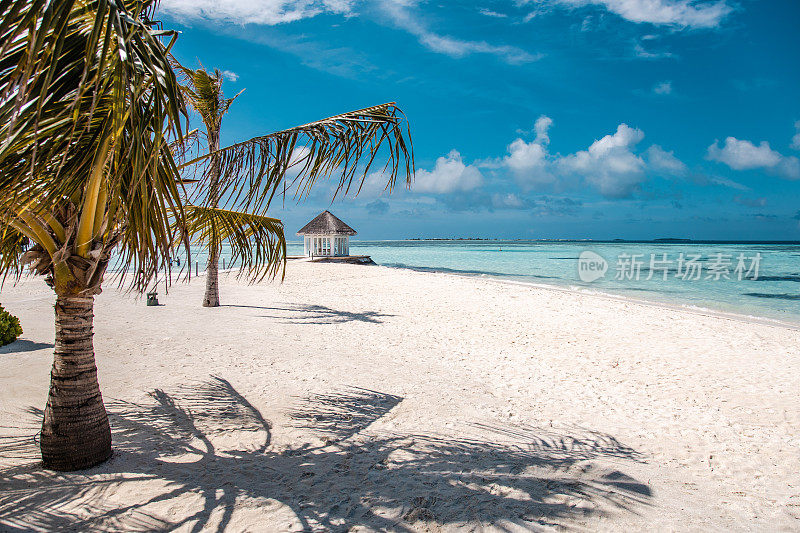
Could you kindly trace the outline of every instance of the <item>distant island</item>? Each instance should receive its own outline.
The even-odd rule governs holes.
[[[491,242],[542,242],[565,243],[622,243],[641,244],[646,243],[665,244],[739,244],[766,245],[770,244],[789,245],[800,245],[800,241],[784,240],[743,240],[739,241],[678,238],[671,237],[667,238],[643,239],[624,239],[620,238],[606,239],[572,239],[566,238],[560,239],[554,238],[550,239],[544,238],[535,239],[509,238],[452,237],[443,237],[421,238],[417,237],[401,239],[400,241],[429,242],[456,241]]]
[[[451,237],[449,238],[412,238],[406,239],[412,241],[488,241],[507,240],[505,239],[492,238],[466,237]],[[515,240],[522,240],[520,239],[512,239]]]

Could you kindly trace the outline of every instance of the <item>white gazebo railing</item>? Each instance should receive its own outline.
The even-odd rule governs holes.
[[[333,256],[349,256],[349,236],[331,235],[309,235],[304,237],[304,255],[308,257]]]

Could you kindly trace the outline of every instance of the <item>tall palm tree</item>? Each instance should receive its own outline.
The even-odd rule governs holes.
[[[170,222],[172,210],[181,211],[178,171],[166,141],[180,135],[185,108],[167,55],[176,35],[165,45],[154,31],[150,18],[152,2],[14,0],[0,3],[0,204],[1,266],[5,274],[18,273],[26,263],[55,290],[55,355],[40,441],[44,465],[59,470],[80,469],[105,460],[111,453],[110,427],[98,385],[92,340],[93,307],[114,247],[121,244],[119,263],[132,268],[132,287],[141,288],[161,269],[174,243]],[[23,235],[35,244],[26,250],[19,245]]]
[[[232,98],[225,98],[222,89],[223,75],[218,69],[210,73],[204,68],[192,69],[179,65],[175,65],[183,79],[182,90],[187,103],[197,112],[203,122],[208,148],[207,164],[205,168],[207,183],[199,189],[206,197],[196,198],[213,208],[218,208],[222,194],[230,195],[230,191],[221,190],[226,173],[229,181],[232,173],[252,172],[254,167],[263,167],[265,161],[275,157],[277,161],[270,176],[272,182],[287,185],[284,179],[286,171],[292,168],[302,177],[330,172],[338,167],[350,166],[350,171],[354,171],[366,144],[364,140],[369,139],[371,143],[366,167],[370,166],[382,141],[391,135],[395,146],[389,157],[400,159],[405,153],[405,143],[398,126],[401,117],[393,103],[386,104],[336,116],[285,131],[254,138],[225,149],[220,150],[220,138],[222,119],[241,91]],[[216,210],[217,215],[208,217],[198,238],[208,249],[205,291],[202,303],[205,307],[219,307],[219,289],[218,276],[220,245],[235,228],[256,227],[265,233],[272,233],[285,253],[285,241],[280,220],[262,215],[230,210]],[[349,180],[345,169],[339,188],[345,187]],[[247,257],[234,255],[232,263],[241,260],[248,261]],[[390,189],[395,181],[393,173],[386,187]],[[306,187],[300,194],[307,194],[311,183],[303,183]],[[405,157],[406,169],[410,176],[409,158]],[[195,208],[188,204],[185,208],[190,214]],[[269,200],[261,206],[269,207]],[[398,169],[395,162],[392,173]],[[239,204],[238,198],[230,204]]]
[[[210,74],[202,67],[195,70],[177,65],[179,71],[182,72],[185,83],[182,87],[187,102],[200,116],[204,124],[208,150],[212,154],[209,163],[208,204],[214,208],[219,206],[219,156],[221,127],[222,119],[233,102],[241,92],[231,98],[224,98],[222,89],[223,75],[218,69]],[[205,237],[208,253],[206,272],[206,285],[202,305],[206,307],[219,307],[218,266],[219,266],[221,221],[212,220]],[[263,217],[261,221],[266,225],[273,225],[276,235],[283,247],[285,256],[285,240],[279,220]],[[254,215],[240,213],[240,220],[246,218],[254,222]],[[238,220],[234,227],[241,227]]]
[[[285,259],[281,227],[254,220],[243,220],[230,206],[262,217],[293,161],[292,155],[299,138],[306,146],[306,156],[294,182],[300,191],[307,191],[320,176],[334,171],[340,175],[337,190],[350,188],[358,165],[365,175],[381,144],[389,152],[387,186],[391,188],[402,165],[408,181],[413,173],[397,110],[392,104],[330,119],[203,154],[179,165],[173,155],[173,143],[183,144],[184,100],[168,54],[177,35],[159,30],[151,18],[155,0],[7,0],[0,3],[0,271],[19,276],[24,265],[45,278],[56,294],[54,363],[40,441],[44,466],[59,470],[77,470],[102,462],[111,455],[111,433],[98,382],[92,340],[93,305],[112,257],[131,290],[142,291],[162,270],[168,273],[176,244],[209,234],[228,241],[243,261],[243,271],[254,279],[276,272]],[[181,169],[195,171],[201,178],[186,195],[181,179]],[[216,175],[217,196],[206,193]],[[220,199],[215,206],[208,203],[209,196]],[[212,229],[222,222],[224,231]]]

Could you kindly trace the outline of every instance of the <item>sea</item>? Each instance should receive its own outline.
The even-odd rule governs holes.
[[[800,242],[735,242],[667,240],[653,241],[563,241],[541,240],[425,240],[363,241],[351,240],[350,255],[369,255],[377,264],[389,267],[494,279],[516,283],[560,288],[665,304],[703,311],[708,310],[800,325]],[[302,255],[302,242],[288,242],[287,255]],[[198,261],[202,271],[205,258],[199,249],[192,259]],[[223,257],[227,257],[226,266],[230,266],[229,254],[223,250]]]

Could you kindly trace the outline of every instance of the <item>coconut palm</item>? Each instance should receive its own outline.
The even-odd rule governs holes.
[[[303,185],[300,195],[307,194],[315,176],[349,165],[351,170],[342,172],[339,188],[346,187],[359,160],[369,139],[371,144],[366,165],[370,166],[382,141],[391,136],[394,148],[389,157],[398,159],[405,155],[405,143],[398,127],[399,117],[393,103],[348,113],[289,130],[255,138],[220,151],[220,138],[222,119],[241,91],[232,98],[225,98],[222,89],[223,75],[218,69],[210,73],[204,68],[192,69],[176,65],[184,81],[182,88],[186,102],[199,114],[205,129],[204,133],[208,146],[206,171],[207,181],[198,200],[213,208],[217,208],[223,194],[230,196],[232,191],[221,191],[226,176],[223,168],[227,169],[227,181],[237,174],[253,172],[256,167],[263,169],[266,160],[277,159],[270,175],[271,193],[275,192],[274,184],[280,183],[287,184],[284,178],[290,167],[302,178],[312,174],[312,180],[300,181],[288,186]],[[205,291],[202,303],[205,307],[219,307],[219,290],[218,275],[220,246],[230,232],[242,228],[255,228],[274,235],[285,256],[285,243],[281,221],[270,217],[238,211],[216,209],[217,216],[205,217],[199,240],[208,250]],[[232,263],[242,261],[249,265],[249,255],[234,254]],[[187,204],[184,209],[191,215],[195,208]],[[395,178],[393,173],[386,187],[391,188]],[[410,175],[409,159],[405,157],[406,171]],[[269,207],[269,199],[260,206]],[[238,198],[228,203],[237,204]],[[396,161],[392,173],[397,171]],[[259,202],[245,201],[249,205]]]
[[[168,274],[175,247],[193,237],[211,234],[229,242],[236,253],[246,258],[243,271],[254,278],[277,272],[285,257],[279,226],[245,220],[225,207],[236,206],[261,217],[281,185],[298,138],[307,139],[307,157],[296,177],[298,190],[306,191],[324,172],[340,172],[337,190],[350,187],[363,152],[371,155],[364,172],[382,143],[389,151],[387,180],[390,189],[404,160],[407,179],[412,175],[396,108],[386,105],[373,113],[329,121],[279,133],[197,157],[178,166],[171,143],[183,144],[184,101],[168,55],[177,35],[159,30],[151,19],[154,0],[8,0],[0,3],[0,270],[19,276],[24,264],[43,277],[56,293],[54,362],[40,440],[43,465],[58,470],[78,470],[103,461],[111,455],[111,431],[99,388],[92,341],[93,305],[112,257],[123,282],[132,290],[143,291],[160,272]],[[185,207],[186,192],[181,181],[181,168],[192,169],[202,177],[187,197],[194,203]],[[218,206],[205,202],[212,169],[217,168]],[[224,232],[212,229],[222,221]]]
[[[218,69],[209,74],[204,67],[194,70],[176,64],[178,71],[182,73],[185,83],[182,87],[187,102],[199,115],[203,122],[209,153],[212,154],[209,161],[209,178],[207,203],[213,208],[217,208],[219,203],[219,158],[221,123],[230,106],[241,92],[231,98],[224,98],[222,89],[223,75]],[[207,246],[208,256],[206,271],[206,286],[202,304],[206,307],[219,307],[218,269],[219,263],[221,230],[225,227],[225,220],[218,216],[207,225],[205,234],[200,237]],[[281,246],[285,256],[285,240],[279,220],[266,217],[260,217],[245,213],[238,213],[238,220],[230,227],[241,228],[244,221],[252,223],[260,222],[271,229]]]
[[[93,305],[114,247],[120,244],[120,263],[132,268],[132,287],[141,288],[160,270],[174,245],[170,214],[181,209],[177,168],[166,141],[179,137],[184,106],[167,54],[175,36],[166,45],[154,31],[149,15],[153,2],[14,0],[0,4],[0,202],[1,267],[6,275],[28,264],[35,273],[43,275],[56,294],[55,315],[56,329],[54,362],[40,440],[44,465],[59,470],[80,469],[105,460],[111,454],[111,434],[97,379],[92,340]],[[35,244],[26,250],[21,244],[23,236]]]

